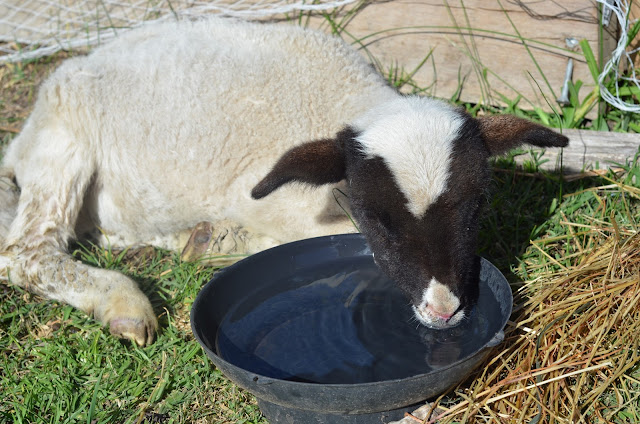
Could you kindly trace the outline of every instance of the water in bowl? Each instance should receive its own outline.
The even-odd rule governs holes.
[[[500,307],[492,292],[485,283],[481,282],[478,302],[464,321],[453,329],[433,330],[420,325],[414,317],[409,301],[399,289],[378,270],[371,257],[365,256],[357,259],[337,260],[298,272],[285,281],[277,281],[259,288],[231,307],[220,326],[216,342],[217,354],[222,358],[250,372],[279,379],[327,384],[354,384],[405,378],[445,367],[478,351],[495,335],[489,329],[500,328]]]

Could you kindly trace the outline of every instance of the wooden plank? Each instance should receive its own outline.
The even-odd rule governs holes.
[[[575,63],[573,81],[581,80],[584,84],[581,90],[582,99],[593,87],[593,80],[580,52],[567,50],[565,39],[569,37],[588,40],[594,51],[598,52],[598,14],[595,2],[580,0],[534,0],[517,1],[503,0],[397,0],[385,2],[373,2],[355,15],[346,27],[344,35],[348,42],[363,39],[360,45],[381,61],[384,71],[397,64],[410,73],[432,51],[430,59],[413,77],[420,87],[430,86],[427,94],[448,99],[457,92],[460,78],[464,79],[460,100],[468,102],[484,102],[504,106],[499,93],[510,99],[522,96],[520,107],[531,109],[535,106],[549,110],[544,95],[552,104],[561,92],[568,58],[572,57]],[[326,24],[320,17],[311,20],[311,26],[321,27]]]
[[[544,170],[559,171],[559,157],[562,153],[562,170],[565,175],[590,170],[615,168],[617,164],[626,164],[635,157],[639,150],[640,144],[640,134],[605,132],[582,130],[563,130],[563,134],[570,138],[568,147],[561,149],[532,149],[531,151],[537,154],[544,152],[543,158],[548,161],[541,166]],[[532,158],[528,153],[517,157],[516,162],[521,163]]]

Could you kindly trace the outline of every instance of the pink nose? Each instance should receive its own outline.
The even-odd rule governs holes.
[[[429,304],[428,308],[431,314],[445,321],[447,321],[451,318],[453,314],[441,312],[435,309],[431,306]]]

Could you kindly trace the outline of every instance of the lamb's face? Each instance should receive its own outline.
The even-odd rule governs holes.
[[[369,243],[378,266],[406,292],[412,302],[416,318],[425,325],[436,328],[444,328],[458,324],[465,316],[477,296],[479,261],[475,255],[479,210],[489,178],[487,164],[488,152],[480,136],[477,122],[449,106],[433,101],[427,103],[421,98],[414,108],[404,109],[398,114],[392,109],[378,116],[379,121],[361,124],[366,130],[353,129],[352,141],[345,143],[346,170],[353,216]]]
[[[477,120],[443,102],[421,97],[400,97],[372,109],[333,138],[313,141],[295,147],[282,156],[270,172],[251,190],[254,199],[261,199],[284,184],[294,181],[315,185],[347,181],[352,214],[369,243],[379,267],[407,293],[411,300],[418,320],[431,327],[444,328],[455,325],[463,320],[478,294],[479,259],[475,256],[479,211],[489,179],[488,158],[505,152],[524,143],[542,147],[562,147],[567,145],[567,138],[544,127],[526,120],[507,115],[485,117]]]

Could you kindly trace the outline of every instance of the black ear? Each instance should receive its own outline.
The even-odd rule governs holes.
[[[566,147],[568,144],[568,138],[552,130],[524,119],[509,115],[493,115],[480,118],[479,120],[481,132],[486,146],[492,156],[503,154],[512,149],[522,144],[528,144],[540,147]]]
[[[344,143],[355,135],[351,129],[346,129],[337,134],[336,138],[313,141],[292,148],[281,157],[270,172],[253,188],[251,194],[254,199],[260,199],[266,196],[284,184],[295,181],[315,185],[320,185],[338,182],[345,178],[345,168]]]

